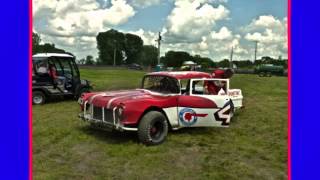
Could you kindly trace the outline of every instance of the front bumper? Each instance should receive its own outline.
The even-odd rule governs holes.
[[[88,104],[86,103],[85,102],[84,111],[80,113],[79,113],[78,117],[87,122],[93,123],[99,127],[107,129],[113,129],[121,131],[136,131],[139,129],[130,127],[126,127],[122,124],[120,120],[116,114],[116,107],[112,109],[107,109],[103,107],[95,107],[91,105],[87,109]]]

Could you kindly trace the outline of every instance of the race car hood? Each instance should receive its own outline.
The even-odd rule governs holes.
[[[136,99],[140,99],[138,100],[150,98],[152,93],[150,91],[141,89],[137,89],[135,90],[115,91],[98,92],[94,93],[87,93],[82,97],[83,101],[93,105],[97,107],[104,107],[108,109],[111,109],[115,107],[121,103],[125,103],[129,101],[133,101]]]

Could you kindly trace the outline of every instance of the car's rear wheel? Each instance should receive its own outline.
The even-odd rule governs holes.
[[[40,105],[45,103],[46,98],[44,93],[40,91],[34,91],[32,94],[32,103],[35,105]]]
[[[147,113],[146,113],[141,120],[138,127],[138,137],[140,142],[147,145],[157,145],[163,143],[166,138],[168,131],[168,124],[166,118],[161,112],[155,111],[151,111]]]

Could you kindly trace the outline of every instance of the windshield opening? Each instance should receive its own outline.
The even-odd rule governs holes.
[[[48,63],[47,58],[37,58],[39,57],[31,59],[33,60],[33,67],[32,67],[34,72],[40,74],[47,74],[48,72]]]
[[[146,76],[143,81],[142,88],[145,89],[152,91],[161,93],[166,94],[176,94],[180,93],[179,83],[176,79],[165,76]]]

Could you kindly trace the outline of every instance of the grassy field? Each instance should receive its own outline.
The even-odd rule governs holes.
[[[33,171],[34,179],[219,179],[286,179],[287,144],[287,78],[283,77],[260,78],[254,75],[235,75],[231,81],[231,88],[241,88],[244,95],[244,102],[245,108],[240,110],[233,119],[230,128],[189,128],[169,133],[167,140],[162,145],[149,147],[139,144],[135,133],[115,133],[96,130],[91,129],[88,125],[76,118],[80,109],[77,103],[73,100],[54,102],[40,106],[33,106]],[[122,70],[104,70],[82,69],[81,74],[83,78],[90,80],[95,84],[96,90],[111,89],[123,89],[139,87],[143,72]]]

